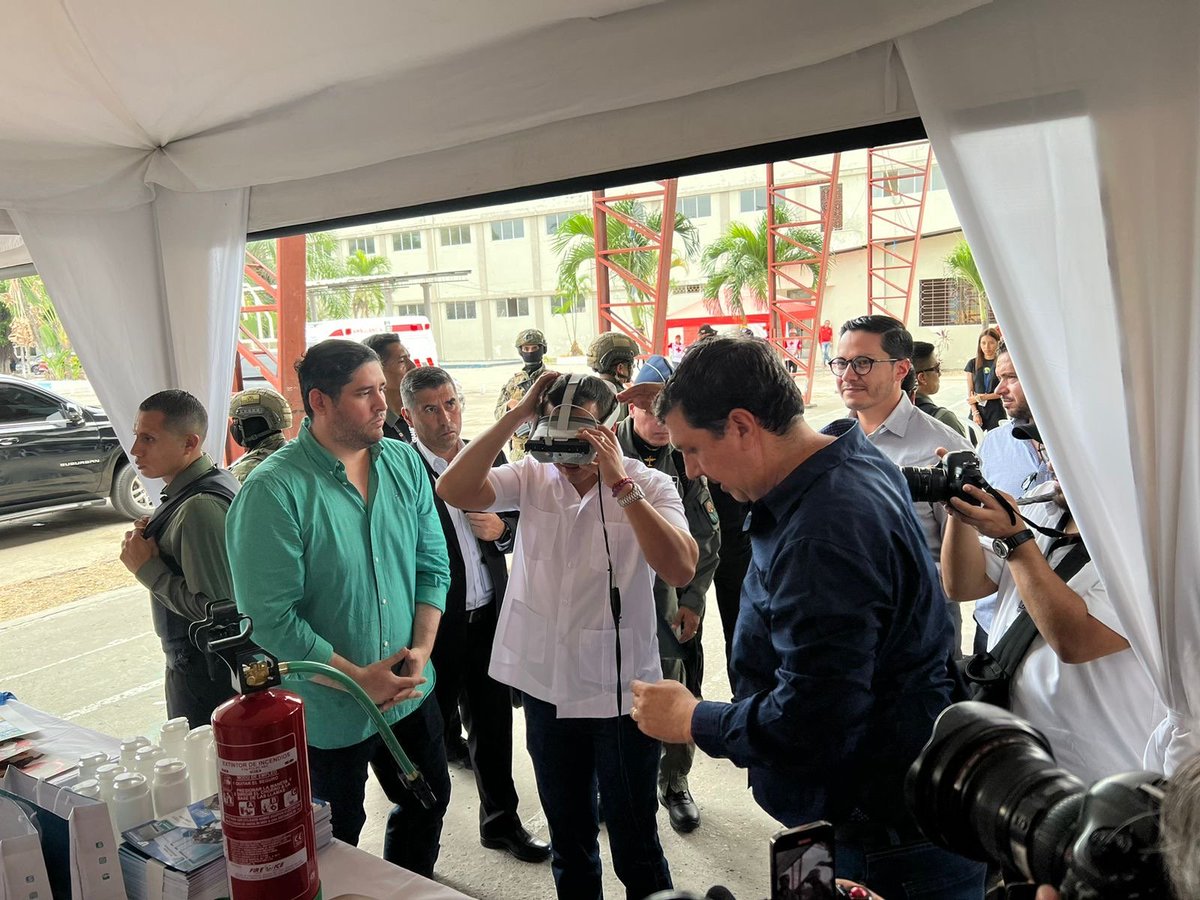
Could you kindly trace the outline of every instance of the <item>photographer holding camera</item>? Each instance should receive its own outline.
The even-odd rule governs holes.
[[[1034,488],[1022,501],[1022,511],[1037,533],[1004,507],[998,498],[972,483],[962,486],[962,496],[951,497],[946,505],[951,518],[942,545],[942,574],[947,595],[957,601],[975,600],[997,591],[998,603],[987,650],[997,658],[1017,653],[1017,665],[1006,666],[1011,710],[1045,734],[1061,767],[1087,780],[1140,767],[1147,740],[1161,718],[1153,684],[1129,647],[1108,594],[1088,553],[1056,479]],[[1006,347],[997,355],[998,390],[1002,398],[1019,389],[1019,380]],[[1030,624],[1037,627],[1030,640],[1018,642],[1016,629],[1028,629]],[[1002,652],[999,645],[1011,628],[1015,631]],[[997,491],[1013,509],[1019,504],[1012,497]],[[1034,438],[1037,428],[1031,421],[1025,432]]]

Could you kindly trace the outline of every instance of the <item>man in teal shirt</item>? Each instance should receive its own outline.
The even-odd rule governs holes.
[[[427,701],[435,679],[430,657],[450,581],[446,547],[428,479],[416,452],[405,443],[382,440],[386,410],[385,379],[376,353],[362,345],[332,338],[311,348],[296,366],[307,416],[297,438],[263,462],[229,508],[227,541],[237,606],[254,620],[254,641],[282,660],[309,660],[329,664],[353,678],[377,705],[438,799],[434,809],[426,811],[404,785],[398,769],[367,716],[346,693],[318,680],[287,683],[305,698],[312,793],[330,803],[334,836],[355,845],[366,818],[363,803],[368,763],[394,804],[385,833],[383,858],[425,876],[432,876],[450,790],[438,705]]]

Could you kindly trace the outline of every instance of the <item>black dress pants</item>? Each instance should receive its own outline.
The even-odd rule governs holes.
[[[512,775],[512,706],[510,689],[489,676],[488,671],[497,622],[497,605],[494,601],[479,610],[443,617],[432,656],[437,675],[434,692],[444,720],[461,708],[473,771],[480,800],[480,835],[485,838],[496,838],[513,834],[521,825],[518,813],[518,798]]]
[[[403,775],[388,749],[377,734],[349,747],[330,749],[308,747],[309,765],[313,795],[329,803],[333,836],[355,847],[366,819],[364,804],[367,769],[369,764],[386,795],[395,805],[388,817],[383,848],[383,859],[431,879],[438,855],[444,815],[449,802],[451,786],[442,739],[442,722],[438,704],[428,698],[418,708],[391,726],[391,730],[414,765],[422,772],[437,801],[432,809],[425,809],[404,783]]]

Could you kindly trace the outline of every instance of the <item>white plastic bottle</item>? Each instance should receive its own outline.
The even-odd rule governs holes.
[[[163,723],[160,728],[159,746],[163,748],[167,757],[178,758],[182,759],[184,755],[184,741],[189,731],[189,725],[186,717],[176,717]]]
[[[153,777],[153,766],[157,760],[166,756],[165,752],[161,747],[153,744],[139,748],[135,756],[135,771],[143,775],[149,783]]]
[[[126,768],[118,763],[107,763],[97,768],[96,777],[100,790],[100,798],[107,803],[111,803],[113,796],[113,782],[118,775],[126,773]]]
[[[118,833],[154,819],[153,803],[149,786],[144,776],[139,773],[123,773],[115,778],[113,784],[114,798],[111,805]]]
[[[147,738],[140,736],[136,736],[125,739],[120,746],[120,764],[125,766],[126,770],[131,771],[135,771],[135,760],[137,750],[145,746],[149,746],[151,742]]]
[[[161,818],[186,806],[191,802],[191,787],[188,768],[183,760],[173,757],[166,757],[155,761],[152,791],[155,815]]]
[[[213,746],[212,725],[202,725],[190,731],[186,737],[184,759],[187,764],[191,785],[191,800],[194,801],[206,798],[217,792],[211,765],[208,761],[209,748]]]
[[[96,778],[96,770],[102,765],[109,763],[109,759],[106,753],[97,751],[80,756],[79,762],[77,782],[92,780]]]
[[[100,784],[95,778],[78,781],[69,789],[79,795],[95,799],[100,799]]]

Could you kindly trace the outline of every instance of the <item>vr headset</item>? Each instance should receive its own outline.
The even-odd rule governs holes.
[[[572,374],[569,378],[562,402],[547,415],[538,420],[525,446],[525,452],[541,463],[555,463],[569,465],[587,465],[595,461],[596,449],[576,433],[583,428],[612,427],[618,415],[618,405],[614,404],[612,412],[604,422],[599,422],[583,408],[573,403],[577,387],[587,375]]]

